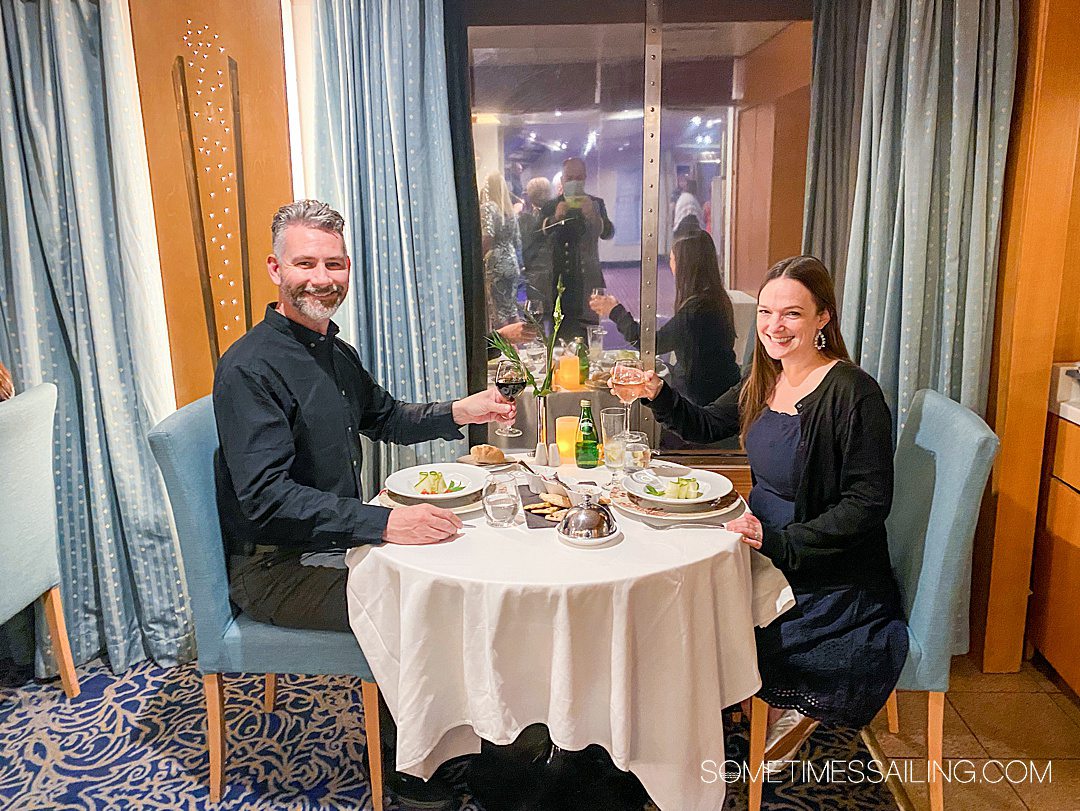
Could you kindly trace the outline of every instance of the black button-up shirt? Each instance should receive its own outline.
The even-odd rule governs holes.
[[[360,496],[361,434],[371,439],[407,444],[439,438],[458,439],[462,436],[452,417],[451,403],[413,404],[396,400],[373,380],[353,347],[336,337],[339,328],[331,322],[325,336],[284,317],[270,304],[263,321],[234,343],[220,359],[215,375],[213,398],[220,448],[215,460],[219,513],[228,551],[234,554],[247,554],[255,543],[305,551],[340,548],[381,541],[390,510],[363,503]]]

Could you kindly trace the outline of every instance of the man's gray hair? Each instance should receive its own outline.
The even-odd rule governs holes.
[[[274,254],[280,257],[283,251],[284,232],[289,225],[301,225],[337,234],[344,238],[344,219],[342,215],[325,203],[311,198],[292,202],[279,208],[272,220],[272,243]]]

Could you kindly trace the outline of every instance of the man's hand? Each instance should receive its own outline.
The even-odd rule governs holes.
[[[500,335],[512,344],[521,344],[537,336],[535,328],[530,324],[523,321],[508,324],[496,330]]]
[[[462,527],[462,522],[452,511],[429,504],[420,504],[412,506],[396,508],[391,511],[383,537],[386,542],[405,545],[418,545],[435,543],[449,539],[456,535]]]
[[[457,401],[452,404],[452,414],[455,421],[458,425],[479,424],[495,421],[512,425],[516,418],[516,404],[503,398],[493,386],[483,391],[469,396]]]
[[[557,204],[552,221],[553,223],[566,218],[569,213],[569,208],[565,201],[561,201]]]

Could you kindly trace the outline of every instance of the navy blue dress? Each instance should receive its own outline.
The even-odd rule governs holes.
[[[793,708],[826,724],[863,727],[873,719],[895,686],[907,654],[908,638],[895,581],[876,588],[858,585],[824,588],[792,585],[797,604],[766,627],[756,629],[758,662],[763,683],[758,696],[774,707]],[[749,500],[750,511],[764,524],[780,531],[792,522],[803,461],[800,455],[800,417],[767,409],[748,431],[745,444],[755,481]]]

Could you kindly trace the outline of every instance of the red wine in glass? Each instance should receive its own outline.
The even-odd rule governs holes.
[[[495,385],[500,394],[508,401],[513,402],[525,387],[525,377],[523,371],[516,362],[503,358],[498,365],[495,378]],[[523,435],[520,430],[512,426],[503,425],[496,429],[495,435],[505,437],[517,437]]]

